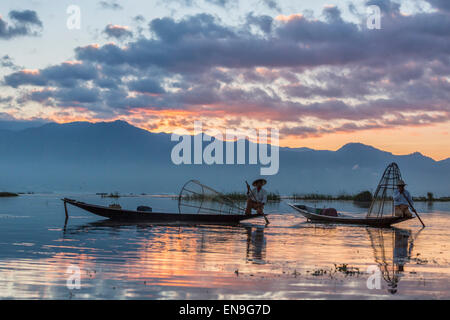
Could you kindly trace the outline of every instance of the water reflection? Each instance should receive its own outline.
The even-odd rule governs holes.
[[[265,227],[263,226],[259,226],[257,227],[245,227],[247,234],[247,248],[246,255],[247,261],[251,261],[252,263],[259,264],[265,264],[266,248],[266,243],[264,235],[264,231]]]
[[[287,205],[280,202],[278,212],[270,216],[270,225],[265,227],[262,220],[249,221],[240,225],[220,225],[136,223],[126,224],[99,219],[74,209],[66,228],[62,228],[64,221],[64,213],[59,196],[25,197],[15,200],[14,206],[1,208],[8,216],[1,216],[0,233],[1,253],[0,268],[0,298],[72,299],[123,299],[127,298],[150,299],[270,299],[327,298],[340,299],[449,298],[448,282],[450,275],[449,244],[450,208],[448,203],[434,203],[434,214],[424,214],[427,226],[418,238],[416,234],[420,224],[416,219],[400,224],[401,229],[372,229],[342,225],[325,225],[306,223],[304,217],[292,213]],[[82,290],[70,292],[66,287],[67,267],[72,265],[79,266],[82,272]],[[372,290],[367,287],[367,268],[376,264],[383,270],[382,290]],[[361,212],[352,202],[335,202],[331,204],[321,203],[316,206],[333,206],[342,211]],[[124,206],[134,208],[144,201],[139,198],[123,198]],[[158,199],[160,205],[171,211],[177,203],[169,199]],[[347,271],[359,269],[359,273],[335,271],[336,266],[348,265]],[[420,213],[426,210],[426,203],[418,203]],[[86,197],[85,202],[93,202],[92,198]],[[52,199],[47,206],[47,198]]]
[[[267,226],[263,225],[236,224],[232,225],[207,225],[192,223],[151,223],[129,222],[123,222],[108,220],[102,220],[77,226],[68,227],[64,224],[63,233],[63,239],[75,238],[81,234],[100,232],[107,232],[110,237],[119,236],[121,231],[130,231],[130,227],[136,230],[137,237],[136,241],[146,247],[145,243],[151,241],[158,241],[165,237],[167,233],[176,233],[181,238],[187,241],[193,235],[197,243],[195,253],[210,253],[223,251],[226,245],[232,245],[239,241],[243,234],[246,238],[246,250],[242,254],[248,262],[255,264],[264,264],[266,256],[266,241],[264,231]],[[170,248],[170,242],[165,242],[164,245]],[[123,247],[124,251],[131,249]]]
[[[368,233],[374,253],[375,261],[378,265],[381,271],[381,273],[388,286],[388,292],[392,294],[396,294],[398,289],[398,284],[405,271],[404,266],[410,262],[415,240],[423,229],[421,229],[413,235],[412,234],[411,230],[392,227],[394,228],[384,229],[368,228],[366,229]]]

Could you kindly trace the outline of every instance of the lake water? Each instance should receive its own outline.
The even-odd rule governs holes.
[[[266,207],[271,223],[265,227],[263,219],[250,220],[238,226],[135,224],[121,224],[109,222],[69,205],[70,220],[64,225],[64,209],[59,194],[36,194],[0,199],[0,298],[5,299],[272,299],[389,299],[418,298],[433,299],[450,298],[450,203],[417,203],[417,208],[427,226],[424,230],[417,219],[402,223],[391,229],[379,229],[353,226],[327,225],[307,223],[303,217],[292,212],[285,202]],[[177,211],[177,202],[169,198],[142,196],[117,199],[124,208],[134,209],[139,205],[150,205],[157,211]],[[309,204],[321,207],[331,207],[350,212],[364,212],[350,202],[317,202]],[[84,194],[63,194],[89,203],[110,204],[112,200]],[[80,290],[67,288],[68,269],[80,271]],[[371,277],[367,270],[376,272]]]

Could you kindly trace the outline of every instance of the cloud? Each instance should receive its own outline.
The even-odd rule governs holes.
[[[276,11],[281,12],[281,9],[278,3],[274,0],[262,0],[263,4],[268,7],[268,8]]]
[[[26,24],[35,25],[42,27],[43,25],[36,12],[31,10],[18,11],[14,10],[9,13],[9,17],[13,20],[14,20],[22,24]]]
[[[450,12],[450,2],[447,0],[425,0],[428,2],[435,8],[443,11]]]
[[[230,0],[205,0],[205,2],[212,4],[217,6],[224,7],[229,3],[232,1]]]
[[[14,62],[12,58],[8,55],[4,55],[4,56],[0,58],[0,66],[4,68],[8,68],[11,69],[16,70],[19,68]]]
[[[133,34],[129,29],[127,26],[123,26],[117,25],[108,24],[105,28],[103,32],[110,38],[122,39],[130,37],[134,36],[133,35]]]
[[[43,23],[42,22],[35,11],[28,10],[20,11],[14,10],[9,12],[9,17],[13,23],[12,25],[7,22],[0,16],[0,39],[6,39],[6,40],[14,38],[21,36],[38,36],[43,27]]]
[[[259,27],[262,31],[266,33],[270,33],[272,29],[273,24],[273,20],[272,17],[266,15],[256,16],[255,16],[253,12],[250,12],[246,17],[246,21],[248,25],[255,25]]]
[[[141,23],[145,22],[145,17],[142,15],[138,15],[134,17],[133,16],[133,21],[135,21],[137,23]]]
[[[54,85],[62,87],[68,87],[76,85],[80,81],[87,81],[96,79],[98,75],[97,69],[88,63],[70,62],[65,62],[59,65],[51,66],[41,70],[22,70],[8,75],[4,77],[5,84],[15,88],[24,85],[45,86],[50,85]]]
[[[131,81],[128,84],[128,88],[133,91],[136,91],[142,93],[159,94],[164,93],[164,90],[158,82],[152,79],[146,78],[148,79],[143,79]]]
[[[9,103],[13,100],[13,97],[11,96],[5,96],[7,97],[0,96],[0,104]]]
[[[394,127],[431,125],[435,123],[448,121],[450,116],[450,33],[450,17],[441,11],[402,15],[396,2],[384,0],[373,0],[366,3],[381,5],[383,16],[381,30],[368,30],[365,25],[344,20],[339,7],[326,5],[319,19],[298,14],[274,17],[249,12],[244,23],[232,26],[209,14],[199,14],[178,19],[164,17],[151,20],[148,25],[151,36],[130,39],[125,46],[112,43],[101,45],[92,44],[75,49],[76,63],[59,63],[39,70],[24,70],[13,72],[4,77],[4,84],[27,91],[22,100],[38,101],[44,104],[64,108],[75,106],[91,112],[98,117],[115,117],[120,116],[153,119],[152,126],[181,124],[199,117],[208,117],[215,126],[225,125],[239,119],[281,127],[284,135],[313,136],[341,132],[382,129]],[[112,29],[110,24],[105,30],[124,32],[126,28],[118,26]]]
[[[111,0],[113,1],[101,1],[98,3],[99,5],[102,9],[113,10],[123,10],[123,9],[122,5],[121,5],[115,1]]]
[[[400,3],[390,0],[367,0],[366,3],[367,6],[375,5],[379,7],[383,13],[390,15],[398,15],[400,12]]]

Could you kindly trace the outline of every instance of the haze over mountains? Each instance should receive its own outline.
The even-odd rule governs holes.
[[[43,125],[35,124],[28,128],[12,127],[4,122],[0,124],[0,190],[23,192],[63,191],[72,192],[176,193],[187,180],[196,179],[221,191],[245,190],[244,180],[258,176],[261,165],[174,165],[171,160],[171,150],[176,143],[170,140],[171,134],[158,134],[137,128],[123,121],[102,123],[77,122],[66,124],[51,123]],[[430,191],[439,196],[450,195],[450,159],[437,161],[417,153],[400,157],[363,144],[351,143],[336,151],[280,148],[280,169],[277,175],[269,176],[269,190],[285,195],[296,193],[323,193],[328,194],[353,193],[365,190],[374,191],[385,167],[391,162],[397,162],[410,189],[414,195],[423,195]],[[210,142],[204,142],[205,147]]]

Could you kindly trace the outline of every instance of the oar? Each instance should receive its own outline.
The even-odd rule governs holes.
[[[245,182],[246,184],[249,191],[250,191],[251,195],[251,196],[255,202],[257,202],[256,199],[256,197],[250,187],[250,186],[246,180]],[[264,213],[263,216],[266,222],[266,224],[269,224],[270,223],[266,215]]]
[[[411,203],[409,199],[405,196],[403,192],[401,193],[403,196],[407,201],[409,205],[413,211],[416,215],[419,220],[423,226],[424,228],[425,226],[425,225],[421,218],[414,207]]]

